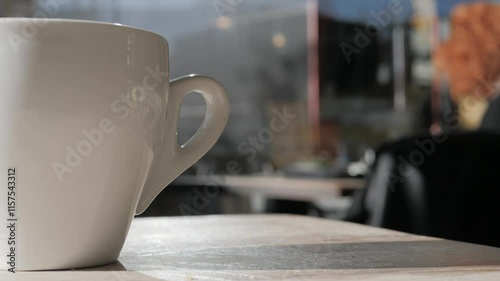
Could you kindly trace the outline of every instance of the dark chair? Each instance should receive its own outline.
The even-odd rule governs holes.
[[[490,101],[487,111],[486,111],[481,124],[481,130],[484,130],[500,132],[500,96],[497,96]]]
[[[438,138],[427,135],[403,139],[383,146],[378,150],[377,157],[368,180],[366,189],[358,195],[346,220],[412,233],[500,247],[500,134],[475,132],[475,133],[444,135]]]

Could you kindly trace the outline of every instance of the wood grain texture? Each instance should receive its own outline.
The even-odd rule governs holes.
[[[237,216],[176,217],[172,218],[141,218],[134,221],[118,263],[107,266],[73,271],[43,272],[23,272],[15,274],[0,273],[0,280],[40,281],[79,280],[115,281],[196,280],[382,280],[446,280],[450,281],[475,280],[500,280],[500,249],[489,247],[413,235],[348,223],[299,216],[281,215],[243,215]]]

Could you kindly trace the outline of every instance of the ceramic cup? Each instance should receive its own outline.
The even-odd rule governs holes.
[[[228,99],[224,88],[214,79],[194,75],[170,81],[169,70],[168,43],[162,36],[140,29],[114,24],[69,20],[25,19],[2,18],[0,24],[0,270],[48,270],[90,267],[112,263],[117,260],[134,215],[142,213],[162,189],[208,151],[220,136],[228,119]],[[178,145],[176,137],[180,110],[183,97],[192,92],[200,93],[206,101],[207,109],[203,123],[195,135],[185,145]]]

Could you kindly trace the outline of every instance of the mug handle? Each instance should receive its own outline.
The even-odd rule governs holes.
[[[229,101],[224,87],[218,82],[212,78],[201,76],[192,75],[177,79],[171,82],[170,92],[167,98],[167,113],[164,133],[161,147],[155,157],[154,163],[143,190],[136,209],[136,215],[143,213],[159,193],[178,176],[202,157],[216,142],[222,133],[228,120],[229,112]],[[204,120],[201,126],[191,139],[183,145],[179,146],[177,142],[177,134],[179,115],[183,99],[188,93],[197,92],[201,94],[206,101],[207,109]]]

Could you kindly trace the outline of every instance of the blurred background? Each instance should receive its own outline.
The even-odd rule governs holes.
[[[294,213],[360,222],[411,232],[436,235],[430,217],[420,218],[418,214],[434,214],[428,189],[456,182],[466,190],[493,177],[496,162],[486,165],[483,157],[495,160],[497,131],[500,127],[500,109],[494,109],[500,78],[500,22],[499,1],[419,0],[159,0],[135,1],[131,0],[0,0],[0,17],[29,17],[45,15],[49,17],[114,22],[150,30],[167,37],[171,50],[171,78],[194,73],[214,77],[227,87],[231,103],[230,119],[224,134],[209,153],[162,192],[143,216],[220,214],[245,213]],[[179,143],[185,142],[198,129],[205,113],[205,103],[199,95],[193,94],[185,99],[180,122]],[[413,210],[391,209],[389,197],[397,195],[398,208],[416,205]],[[479,158],[472,160],[462,157],[468,151]],[[459,201],[470,208],[474,208],[472,203]],[[462,178],[467,174],[473,174],[474,178]],[[399,194],[397,190],[413,191]],[[480,167],[471,171],[470,166]]]

